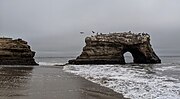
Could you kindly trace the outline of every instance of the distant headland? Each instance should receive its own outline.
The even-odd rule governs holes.
[[[134,63],[141,63],[145,64],[152,63],[161,63],[161,61],[157,55],[156,55],[151,46],[150,41],[150,35],[146,33],[131,33],[131,31],[127,32],[121,33],[114,33],[104,34],[100,33],[100,34],[93,35],[90,37],[86,37],[85,42],[86,42],[86,46],[83,49],[83,51],[80,56],[73,60],[69,60],[69,64],[112,64],[125,64],[124,53],[129,52],[131,53],[134,59]]]

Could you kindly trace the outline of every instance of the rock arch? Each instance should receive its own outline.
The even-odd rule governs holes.
[[[142,52],[144,51],[140,51],[140,46],[139,48],[136,44],[136,48],[135,46],[131,46],[125,47],[124,48],[122,51],[122,55],[124,55],[124,53],[129,52],[132,54],[134,64],[135,63],[147,63],[147,59],[145,55],[146,54]],[[124,60],[124,57],[123,58]]]
[[[124,53],[129,52],[131,53],[134,59],[134,63],[145,63],[143,64],[150,63],[161,63],[161,61],[157,55],[156,55],[151,46],[150,41],[150,35],[148,34],[141,33],[137,34],[126,32],[122,33],[116,33],[102,34],[89,37],[88,37],[85,39],[86,45],[83,49],[83,51],[80,56],[79,56],[74,60],[69,60],[69,63],[72,64],[125,64]]]

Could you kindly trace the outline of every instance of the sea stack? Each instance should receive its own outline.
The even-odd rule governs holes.
[[[127,52],[129,52],[132,54],[134,63],[146,64],[157,63],[161,63],[161,61],[157,55],[155,53],[150,43],[150,35],[146,33],[139,33],[137,34],[133,33],[132,34],[130,30],[129,32],[120,33],[98,34],[90,37],[86,37],[85,42],[86,42],[86,46],[83,49],[83,51],[80,56],[73,60],[69,60],[69,64],[74,64],[78,65],[83,64],[125,64],[124,54]]]
[[[0,38],[0,65],[38,65],[35,61],[33,57],[35,56],[35,52],[33,51],[31,51],[30,47],[27,43],[27,42],[21,39],[14,39],[14,40],[11,38],[6,38],[2,37],[4,38]]]

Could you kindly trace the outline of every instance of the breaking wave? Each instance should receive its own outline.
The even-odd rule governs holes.
[[[49,62],[38,62],[39,65],[46,66],[59,66],[57,65],[61,66],[62,64],[62,66],[66,63],[61,63]]]
[[[112,89],[117,92],[120,93],[124,94],[124,96],[133,99],[180,99],[180,79],[178,74],[176,75],[177,79],[173,76],[169,76],[164,73],[165,72],[172,72],[176,70],[176,72],[180,72],[180,68],[178,66],[170,64],[163,64],[151,65],[153,64],[147,65],[134,64],[130,64],[128,65],[68,65],[64,67],[64,71],[76,74],[81,76],[93,82],[109,88]]]

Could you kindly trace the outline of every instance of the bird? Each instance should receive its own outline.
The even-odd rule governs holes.
[[[93,34],[96,32],[92,31]]]
[[[80,32],[80,34],[84,34],[84,32]]]

